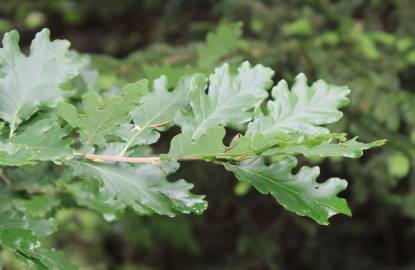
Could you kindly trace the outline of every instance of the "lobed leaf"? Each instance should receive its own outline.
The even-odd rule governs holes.
[[[159,138],[159,134],[155,129],[172,123],[178,110],[189,103],[191,93],[203,91],[206,83],[206,79],[204,75],[200,74],[194,74],[196,75],[182,77],[173,91],[169,92],[167,86],[167,80],[164,76],[154,81],[154,89],[142,99],[142,103],[138,108],[130,113],[135,125],[123,124],[117,134],[127,143],[121,154],[123,156],[128,148],[135,145],[150,144],[156,142]]]
[[[272,95],[274,100],[267,103],[268,114],[266,115],[259,111],[253,122],[248,125],[247,135],[251,137],[258,133],[261,133],[268,138],[271,139],[279,133],[292,133],[299,132],[306,135],[310,135],[329,134],[329,129],[320,126],[338,121],[342,117],[342,113],[338,109],[348,104],[347,96],[351,91],[347,88],[328,84],[322,80],[318,80],[310,86],[307,85],[307,77],[303,74],[299,74],[296,78],[295,83],[290,91],[285,80],[280,81],[272,90]]]
[[[224,24],[218,27],[218,29],[214,32],[212,32],[207,35],[206,44],[198,48],[198,58],[197,63],[199,67],[204,69],[211,68],[215,63],[232,50],[238,46],[242,33],[242,23],[238,22],[236,23],[228,24]]]
[[[63,98],[63,92],[59,86],[78,74],[79,66],[71,60],[68,49],[70,44],[67,40],[60,40],[50,41],[50,33],[47,28],[37,34],[30,47],[30,55],[26,56],[22,54],[19,48],[19,35],[17,31],[12,31],[4,35],[3,40],[3,46],[0,50],[0,61],[2,64],[0,67],[0,118],[10,124],[10,137],[13,135],[19,124],[23,121],[27,119],[37,111],[39,106],[53,107]]]
[[[52,118],[39,120],[21,130],[14,136],[0,143],[0,165],[13,166],[20,166],[37,161],[56,161],[74,158],[74,151],[70,147],[72,140],[63,138],[68,134],[59,127],[56,117],[50,117]]]
[[[258,65],[251,67],[248,62],[245,62],[239,67],[237,75],[231,75],[228,63],[216,69],[209,79],[209,87],[207,95],[204,91],[195,92],[190,102],[190,107],[180,113],[176,118],[177,124],[181,126],[184,133],[188,134],[193,139],[197,139],[211,127],[219,125],[224,126],[232,124],[233,125],[246,123],[252,119],[252,111],[258,107],[268,95],[267,90],[272,83],[271,78],[274,73],[271,69]]]
[[[255,187],[261,194],[270,194],[282,205],[288,210],[292,211],[301,216],[307,216],[313,219],[320,224],[327,225],[329,218],[335,214],[340,213],[351,215],[350,210],[347,205],[346,200],[337,197],[338,193],[347,188],[347,181],[337,178],[331,178],[320,184],[316,180],[319,174],[319,167],[302,167],[296,175],[292,174],[292,170],[297,164],[297,160],[293,157],[288,157],[267,166],[262,158],[256,158],[242,162],[240,165],[229,164],[225,165],[226,169],[233,172],[240,181],[247,182]]]
[[[104,137],[115,133],[115,129],[121,124],[126,123],[129,119],[129,113],[139,101],[140,97],[147,91],[147,80],[142,80],[132,84],[126,85],[123,89],[121,95],[108,97],[104,99],[102,99],[97,92],[89,92],[83,95],[82,99],[83,111],[84,114],[78,114],[77,109],[73,105],[66,103],[60,103],[58,107],[58,112],[59,116],[69,123],[72,127],[79,129],[81,139],[85,144],[92,145],[103,145],[106,141]]]
[[[130,206],[138,213],[143,215],[148,214],[155,213],[163,215],[174,216],[176,212],[188,214],[193,212],[199,214],[203,212],[207,207],[207,203],[203,199],[204,196],[194,195],[188,191],[194,186],[182,180],[172,183],[166,181],[166,174],[165,169],[159,166],[150,164],[133,167],[121,166],[117,164],[102,164],[74,161],[69,164],[72,168],[75,175],[80,176],[89,177],[101,181],[102,185],[100,191],[107,198],[114,200],[121,200],[126,206]]]

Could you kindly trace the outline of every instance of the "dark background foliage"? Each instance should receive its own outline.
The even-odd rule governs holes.
[[[335,216],[329,226],[319,226],[310,220],[285,211],[269,196],[264,196],[238,185],[232,175],[217,166],[200,162],[185,162],[178,174],[195,183],[196,193],[207,194],[209,208],[202,216],[179,216],[173,219],[165,217],[139,217],[129,212],[118,221],[108,223],[97,213],[81,208],[59,209],[56,214],[60,231],[49,241],[66,252],[69,259],[87,269],[364,269],[415,269],[414,251],[415,243],[415,176],[411,166],[415,160],[415,10],[413,0],[383,1],[379,0],[321,1],[266,1],[232,0],[218,1],[172,0],[168,1],[150,0],[84,0],[0,0],[0,33],[14,29],[21,31],[23,45],[29,44],[35,32],[44,27],[50,28],[54,38],[70,39],[73,48],[83,53],[92,53],[91,65],[101,73],[97,83],[102,91],[122,82],[136,80],[151,73],[143,70],[142,65],[170,64],[174,67],[195,66],[195,45],[204,41],[207,33],[216,29],[220,23],[243,21],[243,39],[227,60],[236,62],[245,59],[272,67],[276,72],[275,81],[284,78],[291,82],[296,74],[303,72],[312,80],[319,78],[338,84],[347,84],[353,91],[351,103],[345,114],[345,119],[332,128],[360,135],[363,141],[384,138],[390,140],[385,147],[371,151],[361,160],[340,160],[334,159],[303,161],[320,164],[323,176],[340,176],[349,180],[350,186],[343,196],[347,197],[353,212],[353,217]],[[172,133],[155,146],[157,151],[166,153]],[[11,269],[15,269],[13,259],[4,254]]]

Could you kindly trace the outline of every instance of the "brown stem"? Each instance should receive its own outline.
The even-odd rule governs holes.
[[[167,120],[165,121],[151,125],[147,126],[150,128],[156,128],[161,127],[169,123],[171,121]]]
[[[119,162],[140,163],[155,163],[160,162],[160,158],[158,157],[134,157],[114,156],[99,155],[91,154],[86,154],[85,157],[86,158],[93,161],[98,162],[104,162],[108,161]]]

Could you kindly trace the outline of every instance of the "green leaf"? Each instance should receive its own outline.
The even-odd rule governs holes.
[[[98,145],[105,144],[105,136],[109,135],[114,133],[116,128],[129,120],[129,113],[138,102],[141,95],[147,91],[147,80],[142,80],[132,84],[125,86],[121,95],[117,96],[112,96],[104,99],[100,97],[98,93],[94,92],[89,92],[83,95],[82,100],[84,114],[79,114],[73,105],[65,103],[60,103],[58,107],[58,114],[73,127],[79,129],[81,139],[84,143],[89,145],[98,144]]]
[[[0,212],[0,231],[7,229],[16,228],[18,228],[26,226],[26,222],[18,215],[14,212],[10,211],[2,211],[4,212]]]
[[[206,133],[196,140],[193,140],[185,134],[181,133],[177,135],[172,139],[169,152],[164,158],[177,160],[180,159],[210,159],[216,156],[223,154],[225,150],[225,146],[223,145],[222,141],[225,135],[225,129],[222,127],[214,127],[209,129]]]
[[[182,180],[172,183],[167,181],[165,169],[159,166],[150,164],[135,167],[116,165],[118,164],[102,164],[74,161],[69,164],[73,169],[75,175],[89,177],[95,179],[100,180],[102,184],[100,191],[107,198],[122,200],[126,206],[131,206],[138,214],[150,214],[154,212],[163,215],[174,216],[176,212],[188,214],[193,212],[199,214],[203,212],[207,207],[207,203],[203,199],[204,196],[194,195],[188,191],[194,186]]]
[[[55,224],[53,219],[43,219],[28,217],[22,217],[13,210],[8,210],[6,211],[0,212],[0,219],[1,217],[0,226],[0,235],[2,230],[11,229],[22,229],[30,231],[34,235],[41,237],[47,236],[55,232],[56,228]]]
[[[10,249],[18,251],[19,249],[26,250],[40,247],[40,243],[38,237],[31,231],[26,229],[20,228],[6,228],[1,231],[0,236],[0,243]]]
[[[39,269],[73,270],[78,268],[64,260],[62,253],[54,250],[48,250],[42,249],[39,236],[46,236],[47,228],[40,228],[40,225],[44,226],[48,226],[48,223],[43,222],[39,222],[40,220],[28,220],[21,217],[14,212],[10,211],[0,212],[0,244],[19,255],[21,255],[28,260],[29,260]]]
[[[345,142],[335,143],[328,141],[322,143],[315,146],[297,145],[278,147],[273,148],[268,150],[263,153],[263,155],[272,155],[283,154],[290,155],[299,154],[303,155],[307,157],[313,157],[317,156],[322,157],[337,157],[341,156],[351,158],[358,158],[363,155],[363,151],[371,148],[383,145],[385,142],[385,140],[381,140],[366,144],[357,141],[357,138],[354,138]]]
[[[18,251],[27,258],[35,262],[39,266],[43,267],[43,269],[64,270],[77,270],[78,268],[65,260],[63,252],[53,249],[49,250],[39,249],[26,249]]]
[[[16,209],[23,213],[32,217],[43,217],[47,214],[54,208],[60,204],[60,200],[44,195],[33,195],[30,199],[26,199],[18,198],[13,200],[13,203]]]
[[[99,212],[103,214],[104,218],[109,221],[116,219],[120,216],[121,212],[125,207],[124,203],[120,200],[111,198],[109,198],[104,194],[99,192],[100,184],[98,181],[78,181],[73,183],[66,183],[65,188],[74,198],[79,205],[87,207],[91,209]]]
[[[124,155],[129,148],[134,146],[141,145],[149,145],[154,143],[158,141],[160,137],[160,133],[154,128],[145,128],[143,129],[134,124],[126,123],[121,125],[116,131],[116,135],[120,137],[126,143],[124,147],[120,153],[120,155]],[[161,124],[168,124],[168,122],[165,122]]]
[[[248,62],[245,62],[239,67],[237,75],[231,75],[228,63],[216,69],[209,79],[209,87],[208,94],[202,91],[194,93],[193,97],[190,103],[191,107],[184,110],[176,117],[176,121],[182,128],[183,132],[189,135],[192,139],[196,139],[202,135],[210,127],[220,125],[233,125],[246,123],[252,119],[252,111],[257,108],[268,95],[267,90],[272,83],[271,78],[274,73],[271,69],[258,65],[251,67]]]
[[[320,224],[327,225],[329,218],[335,214],[340,213],[351,215],[350,211],[345,200],[337,197],[338,193],[347,188],[347,181],[337,178],[331,178],[324,182],[317,183],[316,179],[319,174],[319,167],[302,167],[296,175],[292,174],[292,170],[297,164],[296,158],[288,157],[270,165],[266,165],[263,159],[259,158],[245,161],[238,165],[228,164],[224,166],[230,171],[234,172],[237,178],[241,181],[247,182],[254,186],[261,194],[270,194],[282,205],[288,210],[292,211],[302,216],[307,216],[313,219]]]
[[[240,42],[240,38],[242,34],[242,23],[238,22],[236,23],[228,24],[224,24],[218,27],[216,31],[208,34],[207,37],[206,44],[198,48],[198,60],[197,65],[201,68],[207,69],[212,67],[215,63],[232,50],[236,48]]]
[[[70,147],[72,140],[68,139],[63,139],[67,134],[58,126],[56,117],[50,117],[52,118],[39,120],[19,131],[16,135],[3,142],[0,142],[0,165],[15,166],[19,166],[36,161],[48,161],[46,160],[57,161],[67,159],[71,159],[75,153]]]
[[[4,35],[3,40],[3,46],[0,50],[0,62],[2,62],[0,69],[0,117],[10,124],[10,135],[13,135],[19,124],[28,118],[37,111],[39,106],[45,106],[50,107],[56,105],[58,101],[62,99],[63,93],[59,86],[78,74],[79,66],[71,61],[68,50],[70,43],[65,40],[60,40],[50,41],[50,34],[49,30],[45,29],[37,34],[30,47],[30,55],[26,56],[21,53],[18,45],[19,39],[19,35],[16,31],[12,31]]]
[[[189,75],[192,73],[192,69],[188,67],[173,67],[167,64],[158,65],[156,64],[151,65],[145,64],[144,63],[142,67],[144,75],[147,79],[151,81],[156,79],[163,75],[166,76],[167,80],[167,88],[171,88],[174,87],[182,76]]]
[[[239,134],[233,138],[230,148],[226,153],[226,155],[231,156],[249,156],[258,155],[264,150],[275,144],[275,142],[271,140],[267,140],[262,134],[258,134],[253,138],[246,136],[242,136]]]
[[[394,153],[388,158],[387,163],[389,173],[393,176],[398,178],[402,178],[406,176],[407,175],[409,171],[411,166],[408,157],[400,152],[395,152],[397,153]]]
[[[40,237],[45,237],[50,235],[55,232],[56,232],[57,228],[57,224],[53,218],[45,219],[35,218],[29,217],[25,217],[24,219],[27,223],[27,227]]]
[[[2,136],[4,131],[5,123],[4,122],[0,122],[0,136]]]
[[[124,125],[120,127],[122,128],[118,131],[118,135],[127,143],[121,154],[122,156],[130,146],[153,143],[158,140],[159,134],[155,129],[158,127],[163,126],[172,122],[178,110],[189,103],[189,96],[194,92],[200,92],[205,88],[206,82],[205,76],[201,74],[197,74],[195,75],[183,77],[173,91],[168,92],[166,77],[162,77],[156,80],[154,83],[153,91],[151,92],[142,99],[142,104],[135,110],[131,114],[134,121],[134,126]]]
[[[304,74],[300,74],[296,77],[296,81],[290,92],[285,80],[280,81],[272,90],[273,101],[269,101],[267,105],[268,115],[259,112],[252,123],[248,125],[247,135],[253,137],[256,133],[261,133],[268,138],[271,139],[279,133],[290,133],[299,132],[308,135],[329,134],[329,129],[320,126],[338,121],[342,117],[342,113],[338,109],[348,104],[347,96],[351,91],[347,88],[328,84],[322,80],[318,80],[310,86],[307,85],[307,79]]]

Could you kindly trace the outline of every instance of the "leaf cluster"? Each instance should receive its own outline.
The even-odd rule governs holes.
[[[5,34],[0,52],[0,107],[1,131],[0,154],[1,176],[8,188],[0,193],[13,198],[13,204],[6,207],[0,206],[0,244],[41,269],[74,269],[72,265],[64,261],[60,252],[43,248],[40,238],[49,235],[53,210],[60,202],[56,199],[62,194],[73,197],[78,205],[100,212],[108,220],[120,218],[125,209],[129,208],[139,215],[161,214],[173,217],[177,214],[202,214],[207,207],[204,196],[191,193],[193,185],[182,179],[172,182],[171,175],[178,170],[182,160],[203,160],[217,164],[234,173],[238,180],[250,185],[263,194],[269,194],[288,210],[311,218],[320,224],[327,224],[330,217],[339,213],[352,215],[345,199],[337,195],[347,187],[347,180],[335,178],[317,182],[320,168],[304,166],[294,173],[299,157],[338,157],[359,158],[364,150],[384,144],[382,140],[366,144],[342,134],[331,132],[327,125],[338,121],[342,116],[341,108],[347,105],[350,91],[347,87],[333,85],[321,80],[309,84],[304,74],[299,74],[290,89],[285,79],[273,84],[274,71],[260,64],[252,65],[246,61],[239,65],[224,63],[210,72],[205,72],[208,62],[200,59],[198,71],[182,76],[172,83],[167,76],[161,76],[150,83],[145,78],[104,94],[89,88],[82,95],[67,88],[81,78],[84,66],[78,57],[72,55],[67,41],[49,41],[49,30],[42,30],[33,40],[29,56],[22,54],[18,45],[18,35],[15,31]],[[45,163],[52,168],[57,181],[28,190],[19,190],[9,175],[25,166],[41,171],[37,166]],[[218,47],[216,42],[222,34],[228,36],[231,44],[238,43],[240,24],[220,28],[217,33],[209,36],[206,46],[199,49],[199,59],[213,54],[216,63],[231,47]],[[180,132],[171,140],[169,153],[155,155],[149,147],[159,141],[161,134],[174,126],[180,127]],[[232,133],[237,133],[228,145],[223,142]]]

